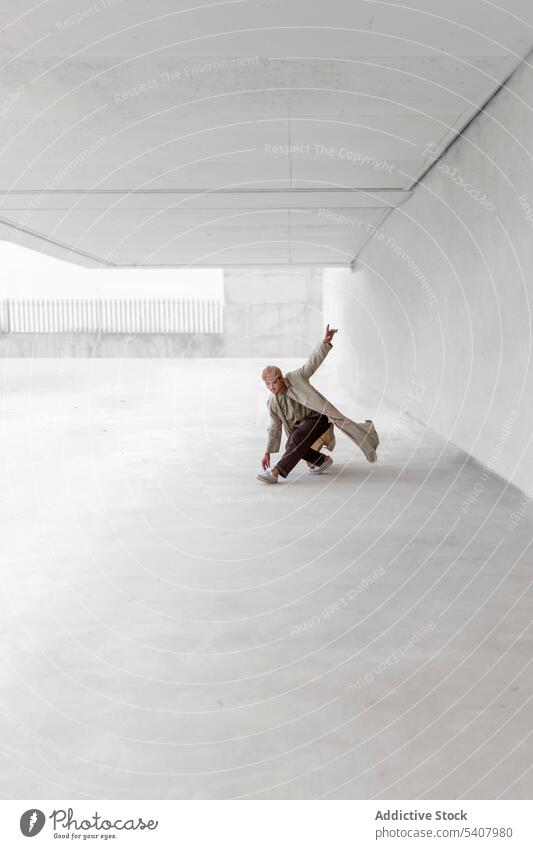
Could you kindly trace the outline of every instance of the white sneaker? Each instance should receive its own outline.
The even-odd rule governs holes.
[[[321,474],[329,468],[333,463],[333,459],[326,456],[324,460],[321,465],[315,466],[311,469],[310,469],[309,473],[315,475]]]
[[[267,484],[277,484],[278,480],[277,476],[274,476],[270,470],[257,474],[256,477],[258,480]]]

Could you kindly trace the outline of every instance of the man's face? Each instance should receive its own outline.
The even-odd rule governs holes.
[[[265,384],[268,390],[275,394],[283,393],[286,387],[284,383],[282,374],[276,374],[265,379]]]

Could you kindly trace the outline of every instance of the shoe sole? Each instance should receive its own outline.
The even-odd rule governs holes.
[[[270,479],[263,477],[259,474],[256,474],[256,479],[263,483],[268,484],[266,485],[277,484],[278,480],[274,478]]]
[[[333,465],[333,461],[331,458],[327,458],[322,465],[314,468],[308,473],[315,475],[321,474]],[[327,461],[330,460],[330,462]]]

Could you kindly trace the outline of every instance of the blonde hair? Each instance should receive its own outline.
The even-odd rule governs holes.
[[[263,370],[261,376],[264,381],[273,379],[279,375],[280,377],[282,373],[281,370],[278,366],[272,365],[267,365]]]

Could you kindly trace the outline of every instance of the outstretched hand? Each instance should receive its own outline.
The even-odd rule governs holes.
[[[329,322],[326,329],[324,338],[324,342],[331,343],[332,337],[333,339],[334,334],[338,332],[338,329],[334,329],[329,327]]]

